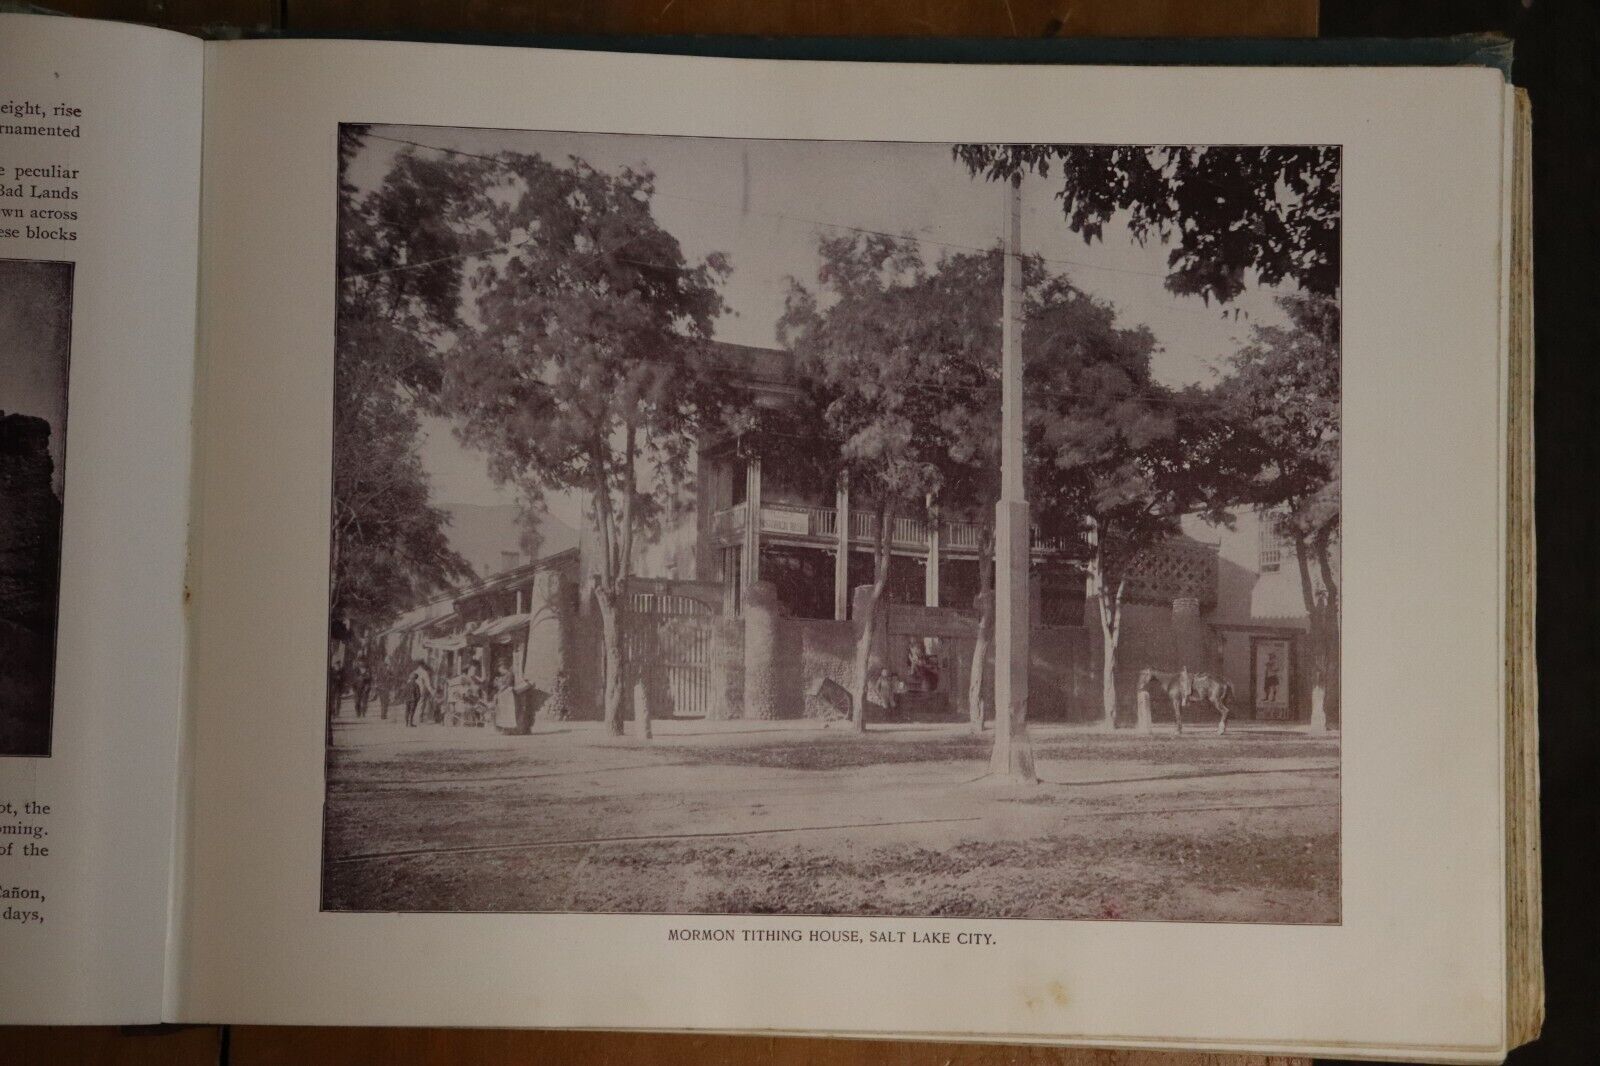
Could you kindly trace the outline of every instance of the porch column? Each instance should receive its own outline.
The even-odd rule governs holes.
[[[835,619],[839,621],[848,620],[850,591],[849,584],[850,521],[850,501],[848,473],[840,475],[836,496],[836,551],[834,581],[834,603]]]
[[[741,584],[746,591],[759,580],[761,504],[761,466],[759,458],[748,460],[746,470],[746,511],[741,564]]]
[[[941,517],[936,506],[928,506],[928,543],[925,566],[925,581],[924,586],[925,605],[929,607],[938,607],[940,603],[940,583]]]

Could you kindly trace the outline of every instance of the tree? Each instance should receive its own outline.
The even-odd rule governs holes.
[[[466,562],[451,549],[446,533],[449,516],[430,502],[428,478],[420,460],[418,406],[438,383],[437,360],[441,340],[457,325],[455,292],[460,272],[450,259],[417,271],[410,266],[451,256],[461,248],[456,233],[435,213],[431,197],[422,194],[445,176],[439,166],[413,156],[401,156],[381,187],[363,196],[348,180],[348,165],[364,145],[365,128],[347,125],[340,130],[339,230],[334,383],[332,524],[330,554],[330,632],[329,715],[336,710],[347,670],[365,649],[373,633],[427,593],[472,576]]]
[[[1068,226],[1088,243],[1103,238],[1105,224],[1124,211],[1131,234],[1141,244],[1152,238],[1171,244],[1166,285],[1171,292],[1227,303],[1243,293],[1248,270],[1266,287],[1288,281],[1311,293],[1327,295],[1338,290],[1340,275],[1341,150],[1336,146],[1208,146],[1014,145],[970,144],[955,146],[954,155],[974,175],[998,182],[1031,172],[1047,178],[1058,167],[1063,181],[1058,196]]]
[[[893,527],[897,516],[925,508],[947,483],[950,455],[941,418],[966,392],[956,388],[958,371],[951,353],[966,348],[953,337],[946,299],[941,298],[913,244],[872,233],[820,239],[819,295],[793,281],[779,325],[779,340],[796,354],[800,376],[817,396],[827,438],[836,442],[839,468],[860,500],[870,500],[876,516],[873,585],[859,617],[852,681],[854,726],[863,731],[874,657],[882,646]]]
[[[1167,290],[1226,303],[1243,293],[1250,273],[1260,285],[1293,284],[1311,296],[1334,297],[1340,284],[1341,152],[1337,146],[1142,146],[965,144],[952,151],[972,174],[995,182],[1031,174],[1047,178],[1058,167],[1063,184],[1057,195],[1068,226],[1088,243],[1101,238],[1113,216],[1123,215],[1133,240],[1169,243]],[[1090,590],[1100,614],[1104,644],[1104,700],[1107,725],[1114,718],[1116,645],[1127,578],[1156,544],[1176,530],[1176,515],[1196,505],[1216,520],[1227,521],[1223,507],[1248,478],[1253,456],[1242,432],[1196,389],[1177,396],[1149,380],[1148,355],[1128,351],[1123,359],[1102,360],[1078,382],[1072,371],[1052,369],[1063,397],[1083,392],[1065,404],[1061,420],[1031,438],[1042,453],[1033,468],[1047,473],[1045,506],[1064,516],[1076,510],[1088,520],[1095,548],[1090,565]]]
[[[1255,503],[1273,510],[1283,532],[1292,542],[1307,616],[1313,661],[1313,721],[1325,725],[1327,713],[1338,714],[1339,642],[1339,584],[1335,560],[1340,519],[1340,311],[1333,297],[1295,293],[1278,299],[1290,322],[1287,326],[1254,327],[1254,340],[1234,357],[1232,374],[1217,389],[1234,419],[1252,434],[1263,458],[1252,492]]]
[[[1047,285],[1028,321],[1023,343],[1028,352],[1028,472],[1035,515],[1041,527],[1071,536],[1086,529],[1090,543],[1086,590],[1102,629],[1102,725],[1113,728],[1117,698],[1116,669],[1125,594],[1129,581],[1178,530],[1181,515],[1198,512],[1215,522],[1227,522],[1226,508],[1236,500],[1252,458],[1231,425],[1219,416],[1218,405],[1200,389],[1171,390],[1158,385],[1150,375],[1154,338],[1146,328],[1117,328],[1113,309],[1056,279]]]
[[[605,666],[603,713],[608,733],[620,737],[628,688],[625,633],[626,590],[639,536],[651,528],[687,466],[696,433],[714,419],[721,394],[709,344],[713,322],[724,308],[718,285],[729,270],[725,257],[714,253],[698,264],[687,263],[679,243],[653,217],[654,178],[650,172],[626,168],[609,175],[574,157],[563,166],[533,154],[502,153],[489,162],[493,172],[483,173],[481,160],[458,161],[457,187],[468,188],[480,241],[498,248],[469,278],[475,315],[445,362],[439,409],[456,419],[460,440],[487,453],[491,475],[533,501],[573,489],[586,494],[598,544],[591,588],[601,616]],[[640,737],[650,736],[647,706],[641,706]]]
[[[968,690],[969,724],[980,733],[985,713],[986,663],[993,634],[994,600],[989,579],[1000,464],[1000,318],[1003,260],[1000,251],[946,256],[929,268],[910,244],[876,236],[851,236],[820,241],[827,305],[803,287],[793,290],[785,325],[805,373],[827,400],[819,406],[829,435],[844,444],[842,462],[851,469],[852,484],[882,476],[880,442],[893,441],[890,472],[910,463],[901,485],[879,486],[874,500],[892,500],[891,513],[922,506],[925,492],[938,506],[970,511],[981,526],[979,617]],[[1118,328],[1113,311],[1031,257],[1023,259],[1023,310],[1030,495],[1043,494],[1041,516],[1074,536],[1093,517],[1105,534],[1092,564],[1105,578],[1106,626],[1116,633],[1117,587],[1124,572],[1176,529],[1176,498],[1200,498],[1217,487],[1197,476],[1186,491],[1170,457],[1174,449],[1199,442],[1207,431],[1199,418],[1174,419],[1149,377],[1150,333]],[[856,662],[858,690],[878,638],[863,625]],[[1143,480],[1129,485],[1130,471],[1141,471]],[[879,544],[878,563],[886,559],[886,546]],[[1070,463],[1089,463],[1074,474]],[[1119,486],[1129,498],[1114,498]]]

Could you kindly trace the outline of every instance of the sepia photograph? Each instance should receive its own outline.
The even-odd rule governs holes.
[[[63,490],[73,285],[72,263],[0,259],[0,756],[49,756],[51,748],[63,509]]]
[[[1340,612],[1342,151],[1338,145],[1018,144],[757,140],[349,124],[339,127],[327,685],[321,905],[325,911],[749,914],[1336,924],[1341,908]],[[19,324],[6,286],[0,332],[13,346],[49,331]],[[38,448],[59,448],[59,416],[46,411]]]

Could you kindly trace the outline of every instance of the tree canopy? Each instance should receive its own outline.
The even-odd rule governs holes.
[[[575,158],[563,166],[535,155],[506,153],[499,158],[502,173],[477,222],[507,251],[485,262],[471,277],[476,317],[448,358],[439,405],[457,418],[462,442],[485,451],[493,477],[519,486],[530,496],[573,488],[591,491],[609,522],[597,531],[617,565],[625,532],[618,524],[631,495],[632,519],[648,523],[662,500],[650,490],[684,474],[696,428],[712,415],[719,392],[709,341],[713,321],[724,309],[718,287],[729,266],[720,254],[691,266],[675,238],[656,223],[650,210],[654,176],[627,168],[611,176]],[[628,431],[639,467],[625,463]],[[640,468],[653,479],[640,486]]]
[[[560,164],[535,154],[505,152],[489,161],[460,159],[448,188],[463,190],[463,217],[481,245],[494,248],[466,280],[471,307],[444,362],[436,409],[453,418],[460,441],[485,453],[491,475],[533,502],[570,489],[586,493],[597,544],[594,593],[601,609],[606,653],[605,719],[613,733],[620,733],[626,669],[619,611],[632,566],[636,538],[658,520],[687,472],[696,434],[716,419],[723,391],[710,342],[713,323],[724,307],[719,287],[730,266],[720,253],[690,264],[676,239],[653,218],[654,177],[646,170],[601,171],[574,157]]]
[[[1337,713],[1339,698],[1339,582],[1336,556],[1341,514],[1341,407],[1340,308],[1334,298],[1309,294],[1281,296],[1278,301],[1290,320],[1287,326],[1255,327],[1252,342],[1235,355],[1232,372],[1219,386],[1218,395],[1261,458],[1250,487],[1250,499],[1270,511],[1279,532],[1291,542],[1309,624],[1314,667],[1313,720],[1326,725],[1328,712]]]
[[[1219,396],[1239,424],[1249,427],[1264,460],[1251,493],[1258,504],[1282,508],[1287,522],[1308,537],[1339,520],[1340,498],[1341,394],[1340,367],[1340,308],[1333,298],[1308,294],[1280,296],[1279,303],[1289,319],[1285,326],[1253,326],[1253,340],[1235,355],[1231,372],[1218,388]]]
[[[1166,287],[1174,293],[1227,303],[1243,293],[1251,270],[1263,286],[1291,282],[1309,292],[1326,295],[1338,290],[1340,277],[1341,153],[1337,146],[1135,146],[1034,144],[961,144],[952,151],[973,175],[996,181],[1013,180],[1030,173],[1047,178],[1057,171],[1063,184],[1057,194],[1068,226],[1088,243],[1100,239],[1113,216],[1124,212],[1133,238],[1141,243],[1154,239],[1170,246]]]
[[[446,533],[448,514],[430,503],[428,479],[419,456],[418,400],[438,385],[438,346],[457,324],[455,291],[461,271],[452,261],[420,272],[403,266],[451,255],[460,249],[460,239],[418,192],[440,179],[438,165],[413,157],[402,157],[381,187],[363,196],[347,180],[347,168],[365,133],[360,126],[340,128],[339,264],[334,381],[334,447],[331,567],[331,615],[337,636],[354,637],[380,627],[429,592],[471,575],[465,561],[451,549]]]
[[[928,274],[914,245],[879,235],[850,235],[819,240],[818,292],[793,281],[778,326],[779,342],[795,353],[800,379],[818,400],[825,434],[837,443],[839,464],[863,500],[869,496],[892,509],[902,509],[940,490],[942,479],[938,440],[927,431],[949,397],[936,386],[950,355],[945,346],[929,343],[935,305],[925,293]]]

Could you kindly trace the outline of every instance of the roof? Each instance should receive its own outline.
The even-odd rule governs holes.
[[[452,594],[457,601],[519,587],[526,584],[539,574],[577,560],[579,551],[576,546],[543,557],[520,567],[511,569],[479,582],[459,588]]]
[[[794,354],[783,349],[760,347],[717,341],[712,344],[719,360],[744,383],[786,388],[795,388]]]
[[[466,634],[467,639],[473,643],[491,641],[497,638],[509,635],[528,625],[531,617],[529,613],[519,613],[499,617],[489,620]]]

